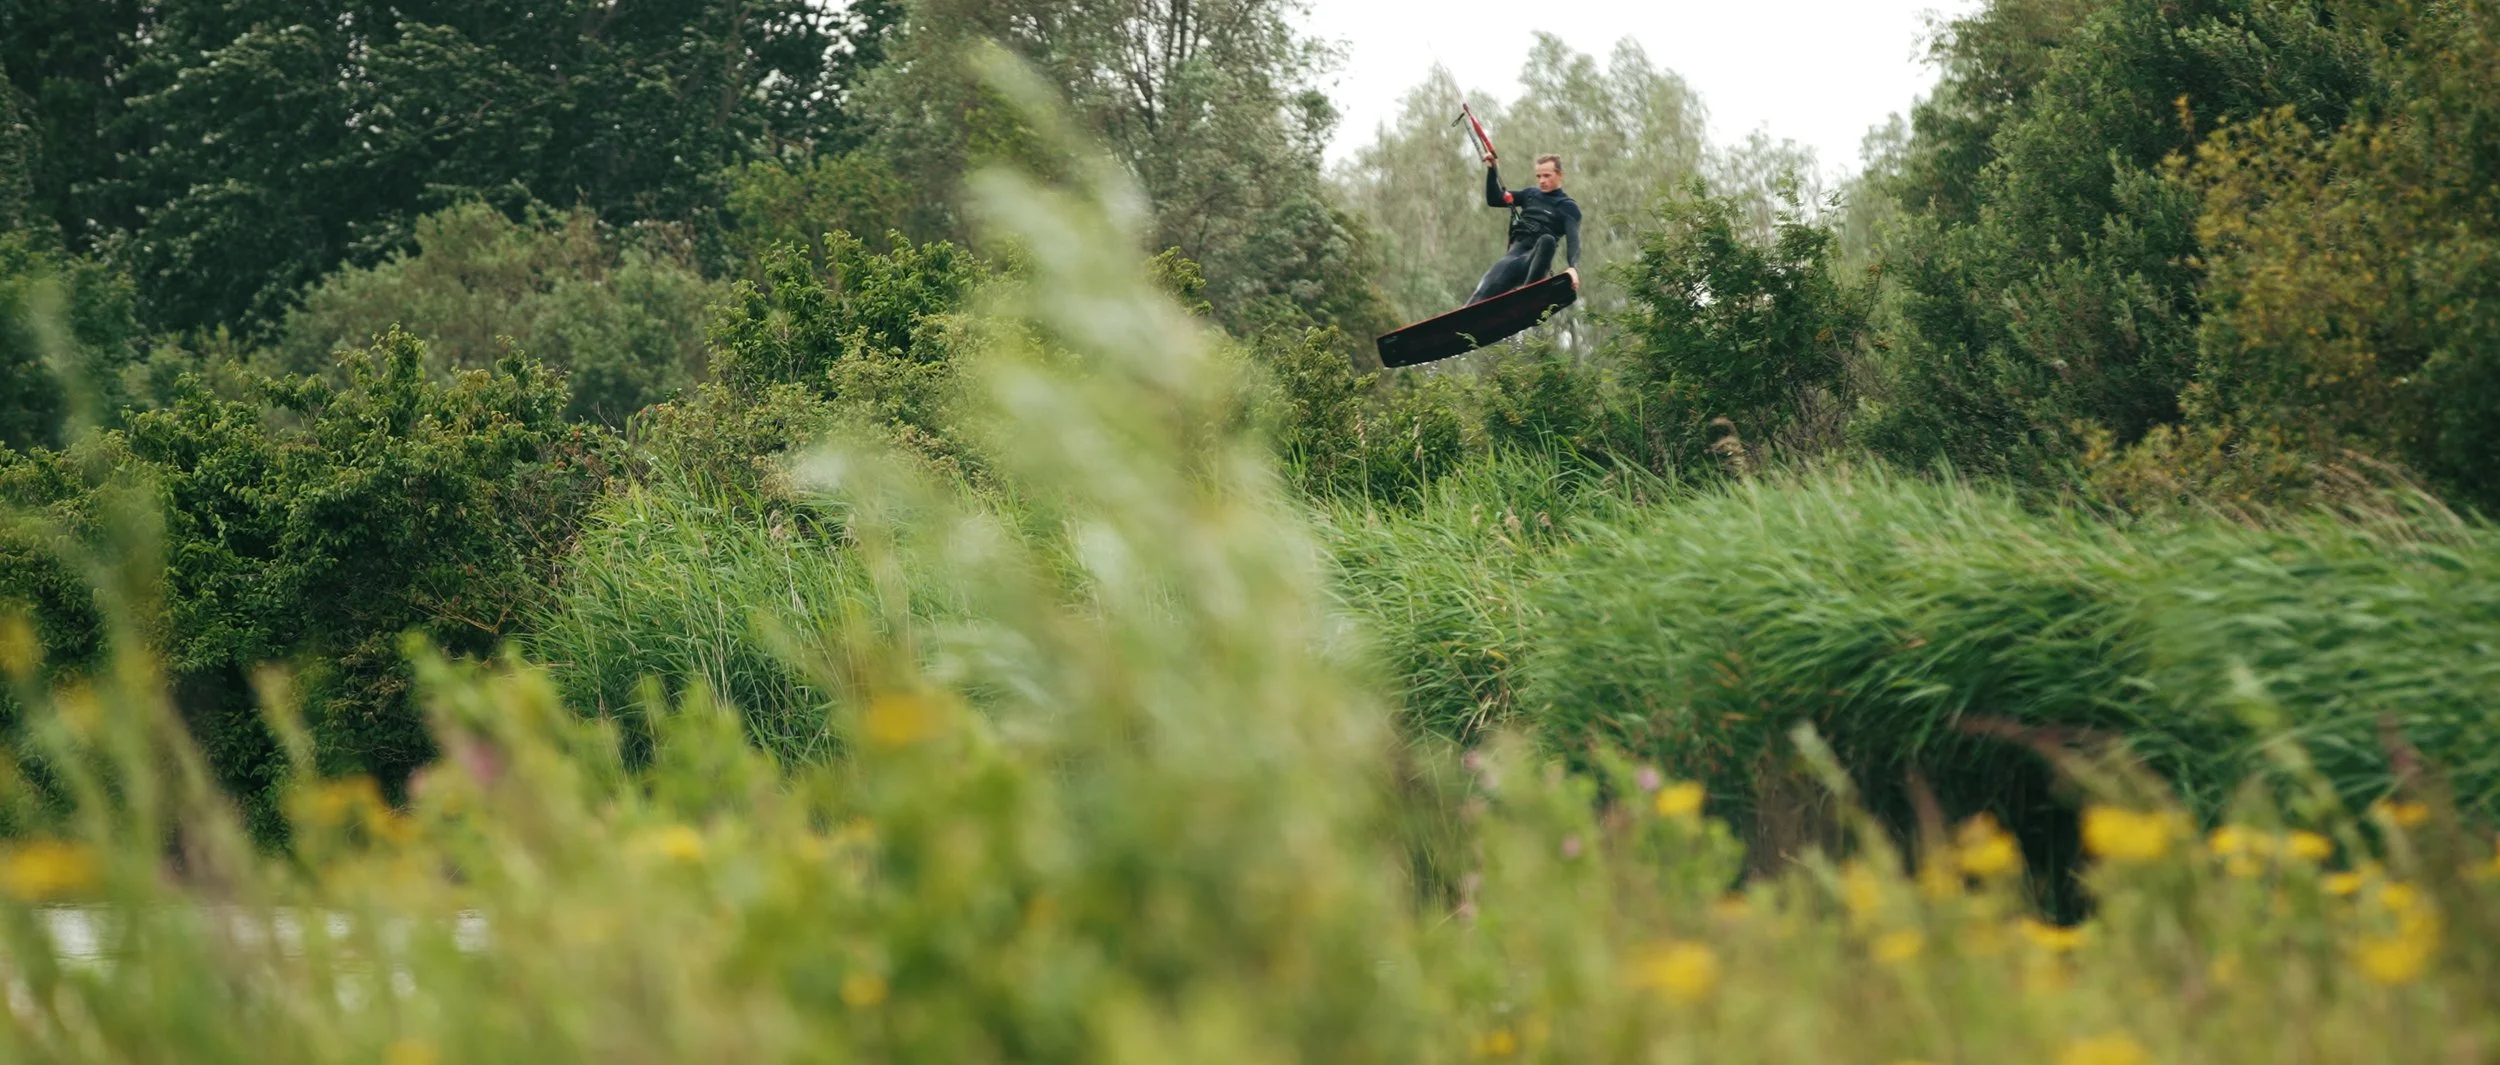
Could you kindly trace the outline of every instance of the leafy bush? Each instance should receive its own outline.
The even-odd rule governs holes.
[[[2235,440],[2332,460],[2347,448],[2404,463],[2460,499],[2484,508],[2500,502],[2500,294],[2500,168],[2486,146],[2499,108],[2488,89],[2487,73],[2500,54],[2500,11],[2473,4],[2437,9],[2391,9],[2374,22],[2399,43],[2382,62],[2393,90],[2378,109],[2324,135],[2288,110],[2219,132],[2201,148],[2193,174],[2207,201],[2199,226],[2210,269],[2203,352],[2189,413],[2202,427]]]
[[[168,408],[138,413],[126,429],[82,445],[80,454],[9,454],[0,482],[13,490],[10,502],[50,516],[55,527],[76,531],[102,512],[81,471],[106,467],[152,491],[164,514],[163,620],[154,638],[176,680],[180,704],[222,782],[265,816],[284,767],[258,712],[251,675],[266,662],[294,664],[323,767],[369,773],[393,785],[434,753],[408,692],[399,639],[412,629],[465,653],[486,653],[512,633],[549,580],[581,511],[604,484],[600,438],[562,423],[563,391],[542,369],[518,360],[442,385],[428,378],[422,342],[395,332],[372,350],[351,355],[344,389],[303,377],[262,381],[260,402],[219,399],[193,380]],[[10,598],[67,607],[59,572],[39,549],[11,553],[0,583]]]
[[[2368,43],[2318,6],[2254,0],[2132,0],[2095,6],[2051,0],[2008,0],[1953,24],[1940,47],[1945,83],[1914,111],[1914,134],[1886,191],[1905,211],[1880,251],[1889,286],[1870,407],[1852,433],[1886,456],[1920,466],[1943,458],[1960,470],[2055,482],[2095,426],[2123,446],[2180,417],[2179,395],[2194,373],[2198,351],[2200,194],[2165,167],[2165,159],[2191,151],[2213,126],[2291,105],[2303,122],[2332,128],[2369,86]]]
[[[137,361],[142,340],[135,316],[132,290],[128,279],[93,261],[58,254],[32,230],[0,231],[0,443],[13,448],[59,447],[71,406],[62,375],[89,392],[94,414],[110,415],[118,402],[122,369]],[[47,321],[66,335],[45,337]]]
[[[765,281],[764,266],[771,248],[785,244],[805,249],[812,264],[827,263],[836,250],[828,241],[830,233],[869,234],[911,230],[915,203],[909,184],[881,152],[864,149],[843,154],[818,156],[799,163],[760,159],[723,172],[725,225],[717,233],[725,259],[748,280]]]
[[[397,326],[424,340],[431,368],[438,374],[489,368],[516,347],[566,376],[571,398],[567,417],[620,428],[628,415],[696,384],[704,369],[704,322],[709,306],[727,293],[699,276],[685,257],[655,238],[628,247],[586,210],[516,223],[485,203],[473,202],[416,221],[416,251],[367,268],[346,268],[312,288],[286,317],[278,344],[279,364],[292,373],[323,373],[331,368],[334,352],[363,346]]]
[[[960,390],[955,352],[965,345],[963,305],[993,274],[993,269],[959,246],[944,242],[916,244],[894,233],[889,251],[879,254],[848,234],[829,234],[826,265],[820,273],[794,246],[778,246],[765,257],[765,285],[739,281],[731,300],[712,325],[713,373],[722,388],[723,402],[755,404],[778,386],[793,386],[824,399],[858,423],[874,426],[932,458],[960,462],[977,450],[950,410]]]
[[[1864,317],[1860,297],[1833,272],[1835,238],[1830,229],[1801,217],[1792,201],[1766,244],[1751,236],[1741,219],[1747,205],[1733,197],[1713,196],[1696,183],[1683,196],[1663,202],[1655,228],[1642,234],[1637,257],[1616,273],[1632,307],[1617,320],[1622,332],[1614,351],[1639,398],[1643,456],[1662,468],[1709,469],[1712,446],[1726,433],[1764,450],[1776,444],[1806,455],[1831,447],[1843,408],[1846,355],[1858,340]]]

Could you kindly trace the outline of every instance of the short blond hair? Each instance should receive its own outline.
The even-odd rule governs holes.
[[[1539,164],[1552,163],[1559,174],[1564,170],[1561,157],[1557,154],[1547,153],[1537,157],[1534,163]]]

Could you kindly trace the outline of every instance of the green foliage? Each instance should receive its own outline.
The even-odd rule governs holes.
[[[874,427],[932,458],[952,463],[972,457],[975,429],[949,416],[960,389],[956,352],[966,344],[963,304],[995,275],[993,269],[961,247],[944,241],[916,244],[895,233],[888,252],[875,252],[857,238],[839,232],[827,235],[827,262],[820,273],[795,246],[777,245],[764,259],[765,284],[741,281],[712,327],[713,373],[725,402],[757,404],[778,387],[793,386],[830,403],[846,417]]]
[[[834,10],[802,0],[671,0],[623,5],[577,0],[274,3],[269,0],[183,0],[111,7],[120,20],[77,18],[73,41],[16,77],[94,78],[45,108],[52,138],[83,135],[111,148],[63,157],[83,167],[43,190],[56,214],[100,221],[138,282],[150,323],[182,330],[225,324],[258,336],[275,323],[297,291],[344,261],[371,263],[406,240],[417,217],[474,198],[514,211],[529,203],[588,208],[614,224],[691,220],[713,205],[711,174],[761,153],[845,149],[857,134],[841,107],[860,61],[875,61],[873,42],[895,15],[885,3]],[[102,70],[90,70],[82,45],[108,54]],[[84,102],[102,114],[72,114]]]
[[[31,228],[34,223],[34,178],[38,162],[36,136],[16,87],[7,80],[4,63],[0,63],[0,232]]]
[[[1712,194],[1696,183],[1683,198],[1662,202],[1655,229],[1642,235],[1638,256],[1614,273],[1632,308],[1616,321],[1621,332],[1613,351],[1641,402],[1642,448],[1662,468],[1706,469],[1718,438],[1733,436],[1732,446],[1810,454],[1830,447],[1847,402],[1845,366],[1861,335],[1865,314],[1858,291],[1834,275],[1835,236],[1829,228],[1798,216],[1793,201],[1768,242],[1755,240],[1741,225],[1742,201]]]
[[[292,373],[321,373],[331,368],[334,352],[363,346],[397,326],[421,338],[435,374],[491,367],[512,350],[522,351],[565,376],[571,397],[567,416],[619,428],[632,413],[694,385],[704,369],[704,320],[710,305],[726,296],[725,289],[700,278],[685,257],[656,237],[628,245],[585,210],[516,224],[485,203],[474,202],[421,218],[415,225],[416,250],[365,268],[349,268],[322,280],[286,316],[277,346],[279,364]]]
[[[764,264],[773,246],[787,243],[808,250],[810,261],[820,265],[830,260],[835,250],[827,242],[829,233],[871,234],[914,229],[915,212],[924,209],[909,184],[883,152],[861,149],[838,155],[820,155],[795,163],[775,159],[753,161],[723,172],[725,224],[718,235],[725,256],[741,276],[762,282]]]
[[[881,123],[878,147],[929,201],[952,203],[966,177],[987,165],[1004,165],[1047,176],[1064,175],[1068,157],[966,65],[975,42],[994,40],[1033,64],[1068,98],[1069,118],[1135,174],[1154,221],[1144,236],[1151,248],[1174,248],[1203,269],[1214,319],[1240,336],[1268,327],[1336,327],[1349,336],[1371,336],[1390,328],[1392,317],[1377,289],[1376,251],[1362,224],[1335,203],[1320,176],[1322,148],[1338,116],[1313,85],[1329,59],[1323,47],[1297,31],[1290,0],[1230,0],[1178,5],[1151,0],[1116,0],[1071,4],[1050,0],[920,0],[892,61],[880,69],[862,98]]]
[[[1347,494],[1316,501],[1313,517],[1336,568],[1338,597],[1367,630],[1370,657],[1399,698],[1404,723],[1413,734],[1477,741],[1494,729],[1523,724],[1516,699],[1521,667],[1545,631],[1534,596],[1552,558],[1581,524],[1601,517],[1632,522],[1647,504],[1676,497],[1674,487],[1635,470],[1604,471],[1521,449],[1507,449],[1470,462],[1424,489],[1410,505],[1386,506]]]
[[[2365,52],[2310,4],[2259,0],[2131,1],[2102,5],[2025,0],[1995,4],[1954,26],[1941,45],[1946,83],[1914,113],[1914,134],[1889,189],[1906,213],[1882,252],[1893,285],[1871,409],[1853,430],[1877,451],[1916,464],[1947,458],[1960,469],[2054,480],[2094,426],[2125,444],[2179,417],[2179,395],[2195,366],[2199,309],[2197,191],[2163,169],[2164,159],[2190,150],[2212,126],[2291,105],[2305,122],[2331,127],[2369,84]]]
[[[564,391],[541,368],[516,360],[439,385],[426,373],[422,342],[395,331],[372,350],[352,354],[344,389],[300,377],[261,383],[265,403],[219,399],[194,380],[168,408],[136,414],[125,429],[82,447],[112,457],[116,475],[150,485],[164,513],[163,626],[158,648],[176,679],[182,710],[223,783],[267,818],[283,765],[258,713],[251,674],[266,662],[295,664],[323,765],[396,782],[434,753],[408,692],[399,639],[413,629],[464,653],[483,654],[515,631],[526,609],[548,582],[582,509],[602,487],[598,438],[563,424]],[[50,516],[57,527],[91,526],[96,505],[67,458],[41,451],[8,457],[11,502]],[[22,551],[0,580],[14,599],[60,604],[59,573]]]
[[[137,360],[141,341],[129,279],[90,259],[69,257],[52,250],[35,230],[0,231],[0,444],[19,449],[61,446],[73,399],[64,386],[85,390],[95,416],[109,416],[119,397],[120,373]]]
[[[2500,904],[2489,845],[2419,778],[2365,823],[2306,790],[2346,751],[2360,706],[2487,706],[2493,659],[2452,653],[2491,640],[2494,543],[2483,526],[2319,527],[2260,542],[2242,530],[2181,529],[2174,581],[2128,585],[2123,534],[2024,514],[2001,497],[1876,479],[1746,485],[1644,513],[1574,555],[1576,567],[1688,543],[1585,594],[1689,607],[1616,644],[1648,666],[1705,635],[1759,627],[1776,666],[1818,640],[1938,664],[2026,663],[2024,634],[2089,640],[2021,610],[2115,588],[2161,589],[2140,620],[2213,596],[2177,623],[2253,656],[2233,700],[2262,716],[2265,679],[2353,696],[2328,731],[2267,746],[2288,802],[2253,792],[2211,842],[2122,759],[2070,756],[2071,783],[2092,795],[2089,927],[2048,928],[2023,894],[2027,857],[1991,822],[1933,820],[1910,853],[1864,813],[1826,742],[1799,729],[1788,746],[1828,788],[1832,846],[1745,858],[1709,793],[1602,747],[1577,751],[1578,774],[1504,733],[1456,760],[1435,743],[1401,747],[1347,654],[1312,534],[1279,490],[1222,341],[1152,286],[1111,194],[1045,196],[1027,181],[989,183],[991,216],[1034,252],[1038,285],[1002,292],[967,402],[1020,447],[1001,453],[1000,480],[1052,521],[1011,529],[979,498],[879,446],[836,445],[805,467],[806,492],[843,518],[866,589],[840,635],[817,637],[841,759],[789,765],[760,750],[698,684],[677,704],[651,699],[641,751],[614,720],[573,713],[546,674],[520,663],[459,664],[419,647],[414,682],[442,756],[393,804],[366,779],[288,768],[284,850],[254,849],[184,739],[153,657],[126,638],[86,686],[42,686],[25,632],[0,623],[0,673],[33,704],[25,748],[61,781],[55,810],[0,768],[0,940],[26,1007],[0,1012],[0,1059],[76,1062],[534,1062],[583,1060],[1013,1062],[1889,1061],[2421,1063],[2500,1044],[2492,979]],[[1731,678],[1763,698],[1952,699],[1864,654],[1830,697],[1740,665]],[[917,617],[906,577],[932,579],[961,612],[935,624]],[[1524,465],[1483,487],[1507,499],[1558,487]],[[655,525],[643,543],[678,566],[715,562]],[[292,752],[313,749],[282,694],[270,716]],[[2094,684],[2100,694],[2174,690],[2158,659],[2143,685]],[[1990,579],[1904,598],[1918,574]],[[727,581],[713,588],[780,601],[782,589]],[[389,379],[428,388],[412,352]],[[1887,622],[1938,621],[1914,643]],[[1802,591],[1731,603],[1698,594]],[[2017,670],[1997,690],[2042,688]]]
[[[2489,509],[2500,502],[2500,298],[2500,168],[2488,147],[2499,114],[2486,75],[2500,56],[2500,10],[2485,2],[2439,7],[2402,7],[2381,15],[2376,24],[2396,45],[2380,61],[2392,91],[2374,111],[2328,134],[2315,130],[2290,108],[2217,133],[2200,151],[2193,174],[2207,201],[2199,227],[2209,266],[2203,356],[2189,404],[2199,426],[2233,442],[2239,464],[2258,465],[2270,451],[2334,461],[2347,449],[2410,466],[2459,500]]]
[[[599,716],[634,720],[647,706],[643,682],[656,677],[671,700],[709,691],[742,716],[752,743],[793,765],[824,760],[833,754],[833,712],[840,694],[806,668],[806,648],[841,642],[845,620],[870,603],[863,566],[828,535],[826,519],[805,504],[749,498],[734,506],[706,502],[701,489],[667,484],[633,488],[606,500],[584,522],[578,542],[565,558],[557,593],[540,604],[525,645],[535,660],[547,662],[569,705]]]

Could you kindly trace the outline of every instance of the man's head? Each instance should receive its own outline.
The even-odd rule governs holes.
[[[1560,156],[1553,154],[1546,154],[1538,157],[1535,166],[1535,177],[1539,189],[1544,192],[1551,193],[1561,188],[1563,181],[1563,171]]]

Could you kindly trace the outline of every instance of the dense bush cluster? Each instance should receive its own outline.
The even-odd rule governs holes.
[[[290,667],[325,768],[397,782],[434,753],[410,701],[400,640],[413,631],[468,654],[489,654],[516,631],[567,551],[582,510],[603,490],[610,447],[597,434],[563,422],[564,393],[539,366],[517,359],[439,385],[427,375],[422,342],[397,331],[347,360],[343,387],[308,378],[256,379],[251,400],[220,399],[194,379],[169,407],[136,414],[125,428],[83,440],[70,450],[0,453],[0,480],[24,518],[13,527],[0,584],[20,609],[29,608],[59,670],[94,668],[102,637],[97,598],[74,591],[94,574],[80,559],[161,520],[161,600],[155,637],[175,684],[177,702],[226,786],[266,817],[283,764],[258,710],[257,671],[271,663]]]

